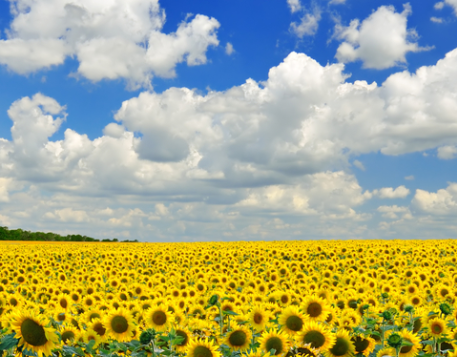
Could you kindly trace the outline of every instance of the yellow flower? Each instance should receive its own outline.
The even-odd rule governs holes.
[[[441,337],[447,335],[449,331],[446,325],[446,321],[444,319],[440,318],[434,318],[428,322],[428,327],[430,335],[434,337]]]
[[[399,357],[412,357],[416,356],[419,352],[421,350],[422,346],[420,342],[420,338],[415,334],[409,331],[404,329],[404,330],[400,331],[399,334],[403,339],[405,341],[409,342],[413,344],[412,346],[405,346],[401,347],[399,355]]]
[[[195,340],[190,343],[187,349],[187,357],[221,357],[221,354],[218,350],[217,352],[217,348],[214,344],[214,342],[211,342],[199,339],[200,340]]]
[[[290,334],[295,334],[301,330],[303,326],[305,319],[304,315],[299,311],[298,307],[291,305],[284,310],[279,317],[278,322],[282,327],[284,331]]]
[[[348,357],[353,356],[355,349],[353,344],[350,339],[349,334],[346,330],[341,330],[336,333],[336,340],[332,347],[323,353],[327,357]]]
[[[263,330],[268,322],[271,315],[269,311],[267,311],[264,305],[255,305],[251,310],[249,314],[249,321],[251,325],[255,330],[259,332]]]
[[[159,306],[154,306],[148,309],[145,313],[145,321],[146,325],[158,331],[165,331],[170,324],[171,317],[171,313],[167,309],[163,304]]]
[[[20,339],[18,346],[23,346],[24,349],[37,353],[39,357],[50,355],[52,354],[52,350],[56,345],[58,341],[58,336],[52,328],[46,327],[46,323],[42,317],[37,313],[17,311],[12,313],[10,317],[11,329],[16,333],[15,338]]]
[[[299,345],[300,346],[305,347],[309,346],[321,352],[328,350],[335,342],[335,337],[333,333],[331,333],[329,329],[323,325],[312,321],[307,321],[302,330],[297,334],[296,339]]]
[[[182,340],[179,344],[174,345],[175,349],[179,352],[184,353],[187,349],[192,340],[192,335],[188,328],[178,328],[174,331],[176,335],[183,338],[183,342]]]
[[[96,342],[95,343],[92,348],[94,348],[94,349],[98,347],[102,341],[102,339],[100,335],[95,331],[94,330],[89,328],[88,330],[84,331],[82,336],[85,343],[91,343],[89,342],[93,340]]]
[[[132,337],[132,333],[135,327],[133,322],[133,318],[129,310],[122,308],[116,310],[108,312],[104,319],[104,325],[108,334],[116,340],[120,342],[126,342],[130,341]]]
[[[304,313],[306,318],[313,321],[325,321],[330,313],[328,304],[325,300],[315,295],[313,295],[306,298],[302,304],[301,309]]]
[[[260,343],[260,347],[264,352],[269,352],[273,349],[275,350],[274,355],[277,356],[285,356],[289,350],[290,343],[288,342],[287,337],[282,331],[278,331],[270,330],[271,331],[262,333],[261,338],[257,341]]]
[[[246,351],[248,348],[252,338],[252,334],[250,330],[244,326],[240,325],[234,324],[231,331],[227,333],[223,343],[229,346],[236,351]]]

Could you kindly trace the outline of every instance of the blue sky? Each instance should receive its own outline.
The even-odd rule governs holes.
[[[138,239],[142,241],[198,241],[219,240],[457,238],[455,220],[457,213],[457,117],[457,1],[420,2],[340,0],[334,1],[273,0],[269,1],[206,1],[107,0],[95,2],[58,0],[0,1],[0,225],[34,231],[51,231],[63,234],[77,233],[99,238]]]

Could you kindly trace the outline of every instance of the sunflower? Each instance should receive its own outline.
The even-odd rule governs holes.
[[[278,322],[282,327],[284,331],[290,334],[295,334],[301,330],[303,326],[305,319],[304,315],[299,311],[298,307],[293,306],[291,305],[284,310],[279,317]]]
[[[58,342],[58,336],[52,328],[46,327],[46,323],[43,318],[37,313],[17,311],[18,312],[12,312],[10,316],[10,327],[15,333],[15,338],[19,339],[18,347],[22,346],[27,350],[37,353],[39,357],[52,354],[52,350]]]
[[[271,316],[270,312],[266,310],[265,305],[261,304],[263,305],[257,305],[252,308],[249,314],[249,321],[251,325],[257,332],[263,331]]]
[[[234,324],[232,331],[228,332],[225,338],[223,343],[224,343],[236,351],[246,351],[248,348],[252,338],[252,333],[249,329],[242,325]]]
[[[306,318],[313,321],[325,321],[330,312],[325,300],[321,298],[316,295],[312,295],[307,297],[303,302],[301,306],[302,311],[305,313]]]
[[[158,331],[165,331],[170,324],[172,318],[172,314],[168,311],[167,306],[161,305],[159,306],[155,306],[148,309],[145,313],[145,321],[148,326],[157,330]]]
[[[106,328],[103,322],[100,318],[95,318],[88,324],[88,328],[93,330],[99,335],[103,342],[104,341],[105,341],[107,336],[106,333]]]
[[[103,313],[98,309],[96,307],[85,312],[82,316],[83,320],[88,323],[91,323],[93,319],[99,318],[97,319],[102,319]]]
[[[88,343],[93,340],[95,341],[95,343],[92,348],[94,348],[94,349],[98,347],[102,341],[102,339],[100,335],[95,331],[92,329],[88,329],[82,333],[83,341],[86,343]]]
[[[104,325],[108,334],[116,340],[120,342],[129,342],[132,336],[132,332],[135,328],[134,324],[133,319],[129,310],[121,308],[121,309],[116,310],[108,312],[104,319]]]
[[[73,340],[77,340],[76,339],[78,332],[75,328],[70,325],[63,324],[62,327],[61,331],[60,331],[62,342],[67,345],[70,345]]]
[[[428,326],[430,335],[437,338],[439,337],[443,337],[447,335],[449,331],[446,325],[446,321],[444,319],[440,318],[434,318],[428,322]]]
[[[403,339],[404,340],[413,344],[412,346],[405,346],[401,347],[399,354],[399,357],[413,357],[417,355],[418,354],[422,347],[420,340],[420,338],[415,334],[405,329],[401,331],[400,330],[399,334]]]
[[[376,343],[374,339],[370,337],[358,336],[353,336],[351,339],[354,345],[355,349],[355,354],[359,354],[360,353],[367,357],[369,356],[372,351],[374,350]]]
[[[336,333],[336,340],[330,349],[324,352],[325,357],[348,357],[353,356],[355,350],[355,346],[351,341],[349,334],[346,330],[342,329]]]
[[[305,347],[310,346],[311,348],[319,350],[320,352],[328,350],[335,342],[335,337],[333,333],[331,333],[329,329],[323,325],[313,321],[307,321],[304,326],[302,330],[295,336],[299,346]]]
[[[184,339],[179,344],[175,344],[174,346],[176,350],[177,351],[183,353],[184,353],[191,342],[192,340],[192,335],[189,329],[187,328],[176,328],[175,333],[178,337],[182,337]]]
[[[388,357],[395,356],[396,352],[394,348],[390,347],[383,347],[377,352],[376,357]]]
[[[189,344],[186,351],[188,357],[221,357],[221,352],[217,351],[217,347],[215,346],[213,341],[211,341],[211,342],[199,339],[200,340],[195,340],[189,343]]]
[[[273,349],[275,350],[274,355],[279,356],[285,356],[289,349],[289,343],[286,335],[281,331],[277,331],[271,330],[268,332],[266,331],[262,333],[261,338],[257,341],[260,343],[260,347],[264,352],[268,352]]]

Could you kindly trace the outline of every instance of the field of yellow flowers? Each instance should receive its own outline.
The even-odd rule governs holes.
[[[311,356],[315,357],[384,356],[457,356],[456,306],[457,302],[457,269],[456,242],[451,240],[408,241],[393,240],[389,241],[305,241],[124,244],[120,243],[47,243],[1,242],[0,247],[0,356],[179,356],[198,357]]]

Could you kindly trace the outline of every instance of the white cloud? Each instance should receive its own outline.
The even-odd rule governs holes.
[[[400,198],[404,198],[409,194],[410,190],[406,188],[403,185],[398,187],[394,190],[390,187],[386,188],[382,188],[378,190],[376,188],[372,193],[372,194],[377,196],[380,198],[387,198],[391,199]]]
[[[415,176],[414,178],[414,175],[408,175],[410,176],[406,176],[405,179],[408,180],[414,180]]]
[[[439,159],[446,160],[450,160],[454,159],[457,155],[457,146],[453,146],[447,145],[448,146],[439,147],[437,150],[437,156]]]
[[[378,212],[383,212],[382,217],[392,219],[398,219],[398,213],[404,213],[403,217],[412,217],[410,211],[408,207],[400,207],[396,205],[392,206],[379,206],[377,209]]]
[[[126,79],[129,88],[150,87],[152,76],[175,77],[175,68],[177,64],[185,61],[190,66],[203,64],[207,62],[206,53],[208,47],[219,45],[216,32],[220,25],[216,19],[197,14],[190,22],[188,18],[178,26],[177,32],[166,34],[161,31],[165,21],[165,15],[157,0],[141,0],[123,1],[119,0],[94,2],[87,0],[81,0],[76,3],[69,3],[65,0],[39,0],[32,2],[25,0],[19,0],[11,3],[13,19],[6,40],[0,40],[0,64],[6,65],[8,69],[20,74],[26,74],[54,66],[63,64],[66,58],[73,56],[80,62],[75,76],[81,76],[95,82],[105,79]]]
[[[21,98],[11,104],[8,114],[12,122],[12,140],[0,139],[0,178],[9,185],[0,195],[8,206],[0,205],[0,212],[13,225],[40,230],[44,224],[59,233],[78,231],[85,222],[83,234],[102,237],[126,235],[165,240],[177,235],[182,239],[209,239],[223,232],[237,232],[233,239],[256,238],[274,239],[281,225],[288,238],[351,237],[351,231],[366,237],[379,238],[380,227],[372,231],[366,227],[379,224],[360,206],[374,197],[395,199],[408,197],[409,191],[405,186],[380,188],[370,192],[362,189],[351,171],[354,156],[379,151],[385,155],[399,155],[457,145],[457,126],[455,122],[457,84],[457,50],[453,50],[435,65],[420,68],[414,74],[407,71],[395,73],[380,85],[363,81],[347,82],[342,63],[322,65],[304,54],[292,53],[280,64],[269,71],[268,79],[260,84],[251,79],[226,91],[211,91],[206,94],[185,88],[171,88],[161,93],[145,92],[124,102],[98,138],[92,139],[69,128],[65,130],[63,140],[51,140],[67,116],[64,104],[42,94]],[[435,194],[417,190],[412,203],[419,218],[401,218],[397,221],[379,225],[385,235],[390,234],[392,229],[408,229],[405,219],[415,229],[423,229],[425,223],[420,216],[429,212],[454,212],[455,192],[452,186]],[[273,218],[280,218],[283,223],[270,224]]]
[[[439,189],[436,193],[423,190],[419,189],[416,190],[416,193],[411,203],[413,206],[421,211],[429,213],[435,215],[440,215],[457,214],[457,183],[450,183],[446,189]]]
[[[364,167],[363,163],[358,160],[354,160],[353,165],[360,169],[360,170],[365,171],[365,167]]]
[[[454,10],[455,15],[457,16],[457,0],[444,0],[444,2],[440,2],[435,4],[435,9],[442,9],[444,5],[446,5],[451,6]]]
[[[433,22],[438,23],[442,23],[444,22],[443,18],[433,17],[432,17],[429,19]]]
[[[343,63],[352,62],[358,60],[362,60],[364,68],[384,69],[398,65],[406,62],[405,54],[409,52],[419,52],[430,48],[421,48],[415,41],[419,35],[413,30],[407,30],[407,17],[411,12],[411,7],[406,4],[402,13],[397,13],[393,6],[381,6],[366,19],[361,24],[358,19],[352,20],[348,27],[336,25],[335,30],[335,37],[344,41],[337,49],[336,58]]]
[[[287,0],[288,5],[292,13],[294,13],[300,10],[301,10],[301,5],[300,0]]]
[[[229,42],[227,42],[225,49],[226,54],[230,56],[231,55],[234,53],[234,49],[232,44]]]
[[[315,6],[313,12],[305,12],[300,21],[300,23],[294,22],[290,23],[290,31],[296,35],[297,37],[302,38],[305,36],[312,36],[317,32],[320,19],[321,19],[321,12],[319,8]]]
[[[435,2],[434,9],[439,10],[441,10],[444,6],[444,2],[441,1],[436,3]]]

